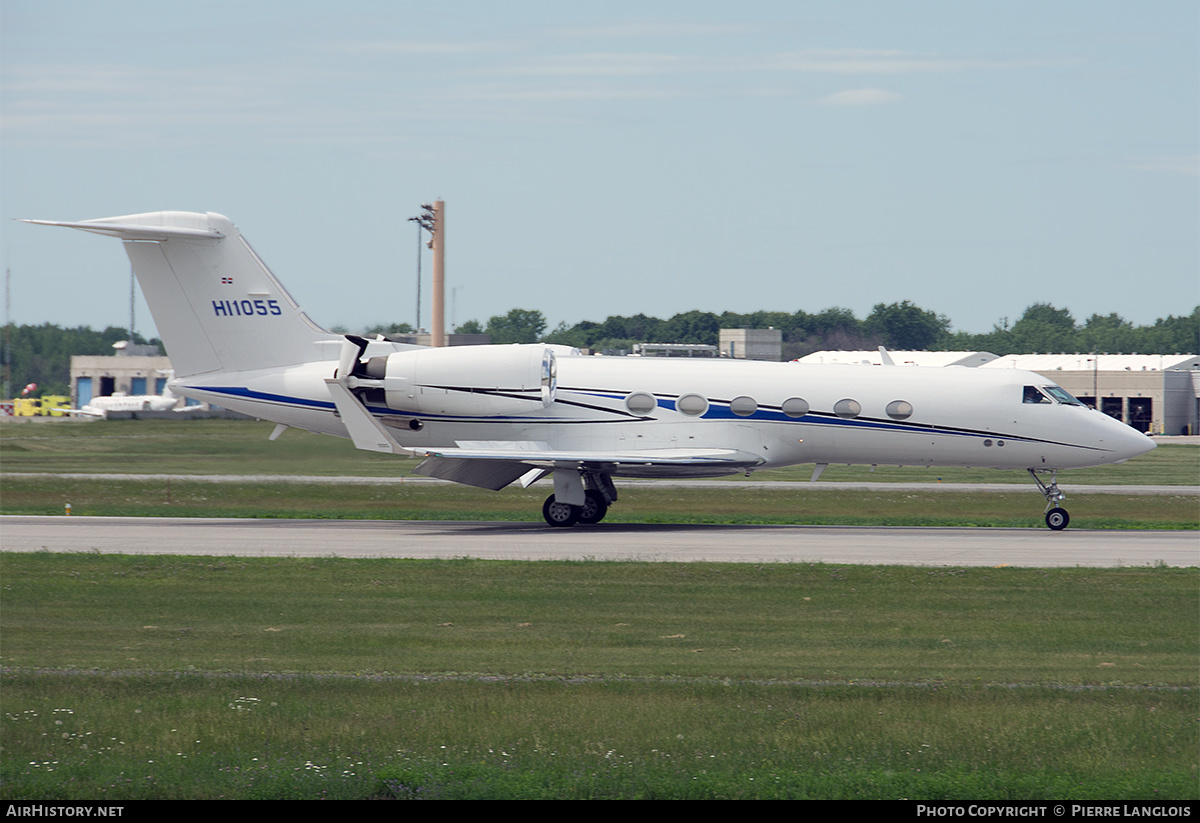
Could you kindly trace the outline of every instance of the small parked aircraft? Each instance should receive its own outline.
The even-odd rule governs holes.
[[[699,360],[586,356],[568,347],[538,344],[430,348],[330,333],[313,323],[227,218],[216,213],[158,212],[78,222],[26,221],[68,227],[120,238],[124,244],[175,369],[173,392],[278,423],[272,439],[290,427],[350,438],[360,450],[424,457],[416,473],[496,491],[518,480],[525,486],[552,474],[554,489],[543,505],[543,517],[552,527],[599,522],[618,496],[613,477],[712,477],[798,464],[815,463],[814,481],[829,463],[986,467],[1028,470],[1047,501],[1045,519],[1051,530],[1063,529],[1069,521],[1057,483],[1058,470],[1124,462],[1155,447],[1144,434],[1080,403],[1047,378],[1025,371],[948,367],[811,365],[712,359]]]
[[[174,411],[185,412],[197,407],[177,408],[181,398],[173,393],[168,382],[160,395],[131,395],[124,393],[116,393],[112,395],[96,397],[77,409],[62,408],[56,410],[79,416],[106,419],[109,413],[125,411]]]

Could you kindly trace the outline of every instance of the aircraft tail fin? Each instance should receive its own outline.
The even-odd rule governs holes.
[[[318,359],[336,359],[342,338],[313,324],[245,240],[236,226],[223,215],[165,211],[78,222],[30,221],[25,222],[70,227],[122,239],[176,375],[182,377],[220,371],[241,371],[291,365]]]

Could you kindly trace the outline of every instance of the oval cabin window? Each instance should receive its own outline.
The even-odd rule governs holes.
[[[834,406],[834,412],[838,417],[850,419],[858,417],[861,413],[861,405],[858,401],[851,399],[841,399]]]
[[[707,410],[709,405],[707,399],[697,394],[685,394],[679,398],[676,404],[676,409],[685,415],[694,417],[703,415]]]
[[[631,413],[641,416],[647,415],[656,408],[657,402],[653,396],[646,392],[634,392],[627,397],[625,403],[627,408]]]
[[[746,417],[753,415],[757,410],[758,406],[756,401],[752,398],[747,396],[740,396],[733,399],[730,403],[730,409],[736,415]]]
[[[898,420],[903,420],[909,418],[913,413],[913,409],[912,404],[906,401],[898,400],[889,403],[886,409],[886,413],[892,418]]]
[[[786,415],[793,418],[798,418],[803,416],[809,412],[810,408],[808,402],[801,398],[793,397],[784,401],[781,408]]]

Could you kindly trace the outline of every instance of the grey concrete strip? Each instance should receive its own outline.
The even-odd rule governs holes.
[[[1200,534],[1194,531],[1111,531],[1015,529],[789,526],[602,525],[559,530],[537,523],[281,520],[0,516],[0,550],[198,555],[240,557],[471,558],[517,560],[618,560],[697,562],[893,564],[920,566],[1004,566],[1049,567],[1200,566]]]

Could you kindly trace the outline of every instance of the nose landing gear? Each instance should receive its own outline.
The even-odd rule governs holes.
[[[1067,511],[1060,507],[1053,507],[1048,510],[1045,515],[1045,521],[1048,527],[1053,530],[1062,530],[1068,525],[1070,517]]]
[[[1066,497],[1057,486],[1057,470],[1050,470],[1051,475],[1049,484],[1045,483],[1038,475],[1038,470],[1030,468],[1028,472],[1037,484],[1047,503],[1045,514],[1046,525],[1052,530],[1058,531],[1064,529],[1070,521],[1069,513],[1058,505]]]

